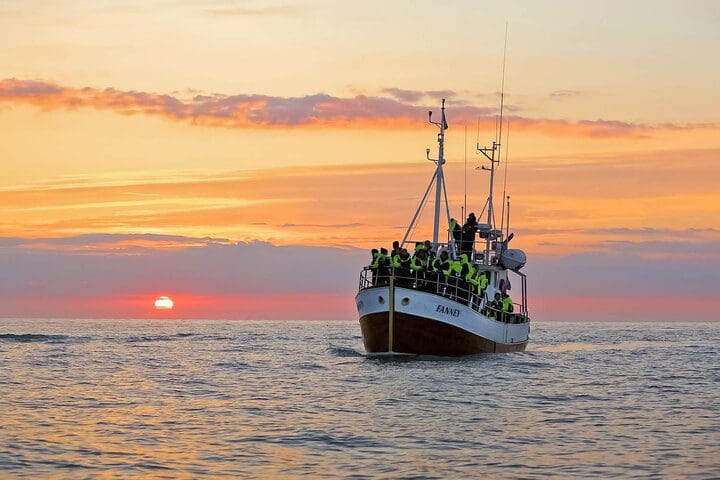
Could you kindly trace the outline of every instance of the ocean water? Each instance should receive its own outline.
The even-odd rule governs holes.
[[[528,352],[451,359],[421,358],[382,360],[365,358],[357,322],[325,322],[13,320],[0,320],[0,478],[448,478],[719,478],[720,470],[720,323],[690,324],[534,323]]]

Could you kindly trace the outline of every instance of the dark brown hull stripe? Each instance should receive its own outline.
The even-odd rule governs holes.
[[[524,351],[528,342],[506,344],[493,341],[466,331],[449,324],[426,318],[396,311],[394,315],[393,341],[392,352],[397,353],[443,356],[456,356],[486,353],[494,353]],[[388,312],[378,312],[365,315],[360,318],[361,329],[365,348],[368,353],[379,353],[388,352]]]

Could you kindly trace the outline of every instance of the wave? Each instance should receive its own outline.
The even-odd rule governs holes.
[[[239,370],[249,368],[250,364],[244,362],[238,361],[230,361],[226,362],[222,362],[214,363],[213,366],[222,368],[226,368],[234,370]]]
[[[9,342],[25,343],[36,342],[50,342],[57,343],[69,340],[71,337],[64,335],[31,334],[0,334],[0,341]]]
[[[326,352],[334,356],[341,357],[364,357],[364,354],[354,349],[347,347],[337,346],[333,345],[329,345],[326,350]]]
[[[167,335],[145,335],[133,336],[125,338],[120,338],[119,340],[130,343],[147,342],[154,342],[171,341],[196,336],[199,334],[193,333],[177,333],[179,334]]]

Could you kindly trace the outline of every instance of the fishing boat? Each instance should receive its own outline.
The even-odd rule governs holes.
[[[496,225],[493,195],[496,170],[500,162],[500,150],[502,138],[502,98],[499,134],[489,147],[476,146],[485,163],[480,168],[489,174],[489,190],[480,218],[485,221],[473,227],[470,241],[465,237],[458,238],[458,230],[451,218],[443,168],[446,162],[444,148],[445,132],[448,128],[443,98],[440,121],[433,121],[431,110],[428,121],[439,129],[437,159],[430,158],[430,149],[426,150],[427,158],[436,164],[432,176],[399,247],[426,244],[422,239],[414,240],[409,238],[435,186],[432,242],[426,250],[431,257],[441,255],[456,261],[460,258],[475,270],[485,275],[488,284],[482,289],[458,276],[435,271],[428,264],[422,270],[373,265],[364,268],[360,274],[359,289],[355,298],[364,345],[368,355],[420,355],[449,356],[524,351],[529,338],[530,322],[527,307],[526,275],[521,271],[527,261],[524,251],[508,248],[514,236],[510,231],[510,202],[504,191],[500,226]],[[518,302],[506,300],[501,309],[499,299],[510,298],[507,294],[513,284],[520,287]],[[446,218],[441,234],[441,206]]]

